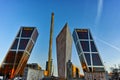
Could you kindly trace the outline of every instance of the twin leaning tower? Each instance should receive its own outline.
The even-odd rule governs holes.
[[[106,80],[105,75],[105,68],[102,61],[97,48],[95,44],[94,40],[89,29],[74,29],[72,36],[71,35],[70,31],[68,27],[68,26],[67,22],[61,31],[58,35],[56,39],[57,58],[58,72],[58,76],[62,78],[67,78],[70,73],[70,72],[67,71],[69,67],[67,64],[71,59],[72,43],[72,37],[74,41],[74,42],[82,67],[83,71],[85,75],[85,79],[88,80]],[[15,39],[6,56],[2,63],[2,65],[0,68],[0,70],[1,74],[6,75],[6,74],[11,78],[12,78],[19,74],[20,76],[23,74],[24,68],[26,65],[32,50],[38,36],[38,32],[36,28],[37,27],[21,27]]]

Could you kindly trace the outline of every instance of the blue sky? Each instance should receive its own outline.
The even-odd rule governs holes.
[[[65,24],[67,22],[70,29],[71,33],[73,32],[74,28],[89,28],[91,31],[102,59],[105,64],[105,66],[107,69],[112,66],[116,64],[120,64],[120,36],[119,38],[120,30],[120,0],[0,0],[0,38],[0,63],[2,62],[14,39],[18,31],[21,26],[36,26],[39,32],[39,36],[33,50],[28,62],[31,63],[39,63],[42,67],[44,70],[48,54],[49,40],[50,23],[51,17],[51,13],[54,12],[55,16],[54,25],[54,29],[53,48],[53,60],[54,62],[55,74],[57,74],[56,49],[56,37],[59,33]],[[73,41],[72,58],[72,62],[77,66],[80,68],[80,64],[78,56],[75,47],[74,43]]]

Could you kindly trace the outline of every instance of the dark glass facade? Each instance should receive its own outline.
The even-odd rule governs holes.
[[[1,74],[5,75],[9,75],[9,77],[10,79],[14,77],[19,75],[23,75],[23,72],[28,60],[34,45],[38,36],[38,32],[36,28],[37,27],[21,27],[13,43],[6,56],[2,64],[2,67],[0,69]]]
[[[94,54],[93,52],[92,57],[93,65],[98,66],[102,66],[102,63],[98,54]]]
[[[34,28],[23,28],[22,32],[21,37],[31,37],[32,34],[34,30]]]
[[[86,53],[84,54],[87,62],[88,66],[92,64],[91,63],[90,53]]]
[[[83,71],[88,72],[96,72],[102,70],[100,71],[105,71],[104,68],[103,64],[100,57],[99,53],[95,45],[95,43],[89,29],[74,29],[73,35],[73,39],[78,53],[80,60],[80,61],[82,65]],[[96,68],[99,68],[99,70],[96,70]]]
[[[95,46],[94,41],[90,41],[91,51],[93,52],[97,52],[97,50]]]
[[[77,32],[79,39],[88,39],[88,31],[84,29],[85,30],[77,30]]]
[[[18,43],[18,39],[15,39],[15,41],[11,48],[12,49],[17,49]]]
[[[89,42],[87,41],[80,41],[82,48],[83,51],[85,52],[89,52],[90,51],[89,46]]]

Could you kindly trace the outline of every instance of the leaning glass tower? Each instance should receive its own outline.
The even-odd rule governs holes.
[[[98,80],[100,79],[105,80],[105,75],[104,77],[105,73],[105,69],[99,53],[94,41],[94,40],[89,29],[74,29],[73,35],[73,39],[77,50],[78,54],[82,67],[83,71],[85,75],[86,80]],[[98,78],[99,77],[101,78]]]
[[[22,76],[23,74],[24,69],[31,54],[31,52],[35,44],[36,40],[38,36],[38,32],[36,28],[37,27],[21,27],[19,31],[12,44],[12,45],[8,51],[8,52],[2,63],[1,67],[0,68],[0,74],[1,74],[8,77],[10,79],[14,78],[16,76]]]

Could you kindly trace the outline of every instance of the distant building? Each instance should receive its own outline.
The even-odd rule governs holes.
[[[106,80],[105,75],[105,69],[99,53],[94,41],[90,31],[89,29],[74,29],[73,36],[74,41],[78,54],[82,67],[83,71],[85,75],[85,79],[88,80]]]
[[[110,72],[108,76],[109,80],[120,80],[120,65],[119,68],[112,68],[112,72],[111,73]]]
[[[80,72],[79,68],[73,65],[72,66],[72,77],[75,78],[80,78]]]
[[[41,70],[40,64],[39,66],[37,63],[30,63],[32,64],[27,64],[26,67],[29,68],[36,69],[37,70]]]
[[[24,69],[30,56],[32,50],[35,44],[36,40],[38,36],[38,32],[36,28],[37,27],[21,27],[16,37],[15,38],[15,39],[6,56],[3,62],[2,63],[1,68],[0,66],[0,71],[2,75],[3,75],[7,78],[10,78],[11,79],[15,77],[16,76],[22,76],[23,74]]]
[[[22,78],[22,80],[42,80],[42,79],[44,76],[44,70],[38,70],[30,68],[27,68],[26,66],[24,74]]]
[[[40,66],[36,63],[31,63],[33,64],[27,64],[24,70],[24,73],[22,77],[22,80],[42,80],[42,79],[44,76],[44,70],[42,70]]]
[[[58,35],[56,39],[57,53],[57,57],[58,71],[58,76],[61,78],[66,78],[67,76],[67,66],[66,66],[68,61],[71,60],[71,56],[72,46],[72,37],[70,32],[68,28],[68,26],[66,23],[64,27]]]

